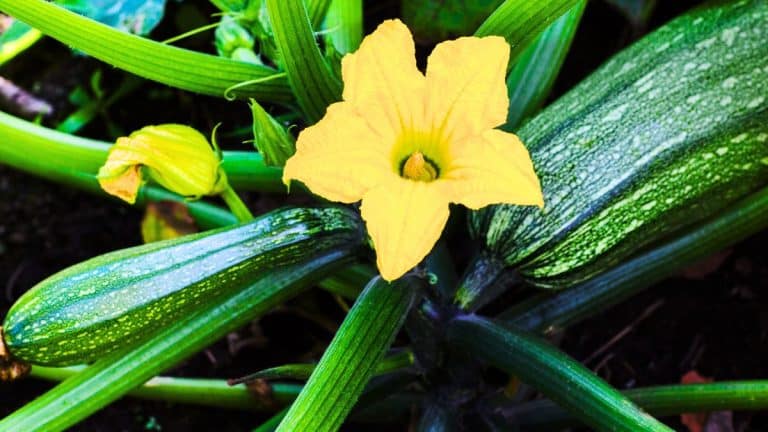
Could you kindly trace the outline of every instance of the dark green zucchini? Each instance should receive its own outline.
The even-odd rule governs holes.
[[[544,209],[503,205],[489,207],[469,215],[470,234],[481,242],[481,255],[466,274],[456,300],[465,304],[504,267],[511,266],[526,280],[540,287],[561,288],[603,272],[644,248],[695,223],[711,217],[740,198],[768,184],[768,1],[758,0],[711,3],[676,19],[614,57],[588,78],[521,128],[519,134],[529,148],[546,197]]]
[[[231,290],[240,288],[259,275],[274,268],[310,261],[315,257],[336,249],[349,252],[362,245],[363,227],[356,214],[344,208],[323,207],[319,208],[291,208],[274,211],[245,224],[109,253],[70,267],[44,280],[22,296],[11,308],[4,322],[4,341],[12,356],[34,364],[58,366],[89,362],[119,347],[142,339],[153,329],[163,326],[195,311],[198,305]]]

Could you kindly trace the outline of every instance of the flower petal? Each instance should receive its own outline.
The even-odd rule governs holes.
[[[426,112],[433,131],[440,131],[443,140],[461,139],[464,137],[477,135],[488,129],[494,128],[506,122],[509,103],[505,78],[510,48],[503,38],[497,36],[481,37],[464,37],[438,44],[429,57],[426,76]]]
[[[125,152],[117,149],[110,152],[109,158],[100,169],[98,174],[97,179],[101,187],[104,191],[121,199],[131,204],[135,203],[139,189],[143,181],[141,173],[140,161],[133,160],[134,156],[131,152]]]
[[[363,40],[358,51],[342,58],[342,73],[344,84],[343,99],[351,103],[367,120],[372,128],[386,140],[394,141],[403,129],[419,124],[422,120],[424,76],[417,68],[413,38],[408,28],[400,20],[386,20],[377,29]]]
[[[394,177],[387,182],[365,194],[361,208],[362,217],[366,222],[367,230],[373,241],[377,256],[377,263],[380,273],[385,280],[390,281],[396,279],[415,266],[428,254],[440,236],[449,216],[448,199],[440,194],[441,190],[432,183],[408,180]]]
[[[302,181],[312,192],[329,200],[350,203],[359,201],[369,189],[381,183],[383,178],[395,175],[390,162],[391,144],[385,143],[354,110],[347,102],[339,102],[329,106],[325,116],[317,123],[301,132],[296,142],[297,151],[286,163],[283,174],[283,181],[287,184],[293,179]]]
[[[516,135],[493,129],[486,132],[468,143],[454,143],[451,149],[451,163],[438,181],[450,197],[451,202],[460,203],[472,209],[478,209],[491,204],[503,203],[544,206],[543,197],[539,180],[535,172],[529,153]]]

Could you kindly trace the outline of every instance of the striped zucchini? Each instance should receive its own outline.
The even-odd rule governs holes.
[[[473,267],[469,268],[456,299],[463,304],[504,267],[511,266],[530,283],[544,288],[560,288],[598,274],[653,243],[720,212],[736,200],[768,184],[768,1],[746,0],[710,4],[677,18],[614,57],[588,78],[524,126],[518,133],[529,148],[542,183],[545,199],[545,210],[503,205],[489,207],[469,215],[471,236],[480,240],[482,250]]]
[[[246,224],[122,250],[103,255],[68,268],[44,280],[22,296],[12,307],[3,323],[5,344],[14,357],[34,364],[60,366],[89,362],[121,346],[135,342],[150,334],[152,329],[164,326],[188,314],[195,312],[198,305],[229,291],[242,288],[259,273],[278,267],[311,261],[315,257],[333,250],[349,253],[362,244],[363,229],[358,217],[351,211],[337,207],[291,208],[274,211]]]

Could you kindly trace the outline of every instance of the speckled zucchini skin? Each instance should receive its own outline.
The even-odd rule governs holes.
[[[359,219],[353,212],[337,207],[293,208],[274,211],[245,224],[109,253],[70,267],[46,279],[27,292],[12,306],[4,322],[5,342],[13,356],[34,364],[60,366],[89,362],[118,347],[143,338],[148,330],[162,326],[196,310],[196,306],[213,297],[243,286],[256,275],[277,267],[310,260],[333,249],[352,251],[362,244],[363,228]]]
[[[480,239],[486,255],[516,268],[525,279],[541,287],[560,288],[600,273],[648,245],[714,215],[734,201],[768,184],[768,1],[750,0],[713,3],[672,21],[619,54],[518,131],[528,146],[543,186],[545,205],[544,211],[528,207],[494,206],[472,214],[469,221],[473,236]]]

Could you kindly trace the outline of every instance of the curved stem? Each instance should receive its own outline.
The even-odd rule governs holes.
[[[231,211],[237,217],[240,222],[247,222],[253,220],[253,215],[239,196],[229,184],[226,189],[220,195]]]

